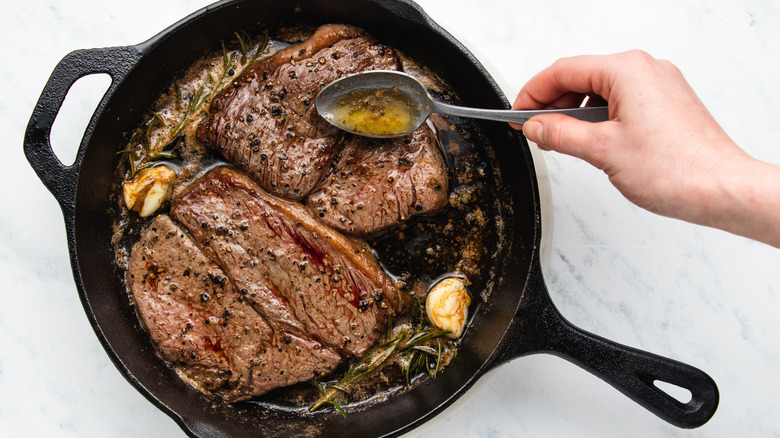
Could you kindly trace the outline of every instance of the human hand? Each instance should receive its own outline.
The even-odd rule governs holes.
[[[534,117],[521,126],[525,135],[543,150],[552,150],[583,159],[606,173],[613,184],[626,198],[640,206],[656,213],[722,229],[766,241],[765,228],[780,218],[780,204],[763,219],[768,223],[756,224],[745,222],[744,212],[734,211],[736,205],[748,208],[746,212],[757,213],[754,209],[763,207],[742,205],[743,198],[763,182],[754,180],[757,171],[780,182],[780,168],[752,159],[730,139],[704,106],[678,69],[669,62],[655,59],[641,50],[612,55],[563,58],[533,77],[520,91],[513,105],[513,109],[547,109],[579,106],[585,96],[598,95],[609,103],[610,121],[596,123],[583,122],[561,114],[547,114]],[[773,244],[780,247],[780,232],[777,236]]]

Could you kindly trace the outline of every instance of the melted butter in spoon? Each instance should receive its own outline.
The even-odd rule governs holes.
[[[354,89],[342,96],[332,108],[327,116],[328,121],[349,131],[360,134],[381,137],[402,135],[416,129],[415,122],[412,116],[415,112],[415,104],[408,95],[400,91],[397,86],[392,88],[370,89]]]

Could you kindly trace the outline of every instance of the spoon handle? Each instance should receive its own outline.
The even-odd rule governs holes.
[[[580,120],[591,122],[599,122],[609,120],[608,106],[588,107],[565,109],[539,110],[490,110],[464,107],[451,105],[440,102],[434,102],[432,110],[434,112],[472,118],[505,122],[516,123],[524,123],[533,116],[552,113],[563,114],[573,117]]]

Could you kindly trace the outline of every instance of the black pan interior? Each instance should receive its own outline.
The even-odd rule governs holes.
[[[497,348],[517,308],[532,266],[536,261],[540,227],[536,178],[527,142],[504,123],[479,123],[485,138],[485,148],[500,159],[495,160],[503,185],[506,227],[504,252],[495,256],[494,269],[502,273],[488,302],[481,304],[456,359],[439,378],[350,414],[345,419],[331,411],[308,414],[251,403],[228,406],[211,400],[187,386],[155,356],[147,335],[143,332],[126,295],[120,272],[115,270],[110,242],[118,194],[114,191],[124,135],[132,130],[167,85],[196,59],[219,46],[221,40],[232,39],[233,32],[300,23],[314,25],[338,21],[362,27],[385,44],[392,45],[428,67],[454,89],[463,103],[476,107],[501,108],[509,105],[497,86],[478,61],[450,36],[429,20],[418,7],[406,1],[343,0],[286,2],[275,0],[246,0],[217,3],[179,22],[151,40],[137,46],[143,57],[114,93],[96,125],[81,163],[76,196],[74,226],[77,282],[82,283],[82,298],[97,334],[119,369],[144,395],[179,422],[190,435],[201,436],[382,436],[398,434],[422,423],[449,405],[492,365]]]

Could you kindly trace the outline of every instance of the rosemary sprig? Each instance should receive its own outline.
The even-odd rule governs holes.
[[[182,141],[181,135],[185,129],[201,112],[205,104],[224,89],[239,69],[243,70],[261,56],[267,52],[269,45],[269,36],[266,30],[257,44],[257,48],[251,58],[247,57],[251,42],[251,37],[235,34],[238,41],[240,55],[235,51],[228,51],[223,40],[221,44],[223,69],[219,79],[215,81],[211,74],[208,75],[207,83],[201,86],[189,99],[184,113],[178,122],[169,126],[158,112],[152,112],[148,118],[149,120],[142,135],[133,135],[127,147],[119,152],[127,157],[130,178],[134,177],[139,171],[149,167],[159,160],[176,158],[175,152]],[[177,104],[187,100],[182,91],[178,81],[172,85]],[[159,136],[156,143],[152,145],[152,136],[155,130],[168,128],[168,131]]]
[[[399,355],[398,362],[408,384],[423,368],[431,378],[435,378],[440,369],[443,351],[440,339],[437,339],[437,349],[423,344],[429,340],[450,333],[450,331],[438,330],[428,325],[425,315],[425,309],[424,304],[416,295],[412,295],[413,302],[409,311],[409,323],[411,330],[403,329],[393,338],[392,317],[388,317],[388,328],[385,342],[371,348],[359,359],[352,363],[342,378],[335,383],[314,383],[320,393],[320,398],[309,410],[314,411],[325,404],[333,405],[342,415],[346,416],[341,406],[334,400],[339,392],[348,393],[347,386],[353,381],[378,369],[386,363],[395,355]]]
[[[351,364],[342,378],[337,383],[315,383],[320,393],[320,398],[309,410],[313,412],[325,404],[333,405],[342,415],[346,417],[344,410],[334,399],[340,392],[348,393],[347,387],[350,383],[377,370],[386,363],[396,354],[402,354],[399,363],[409,384],[412,378],[424,366],[430,377],[435,378],[440,368],[443,350],[438,339],[438,350],[428,346],[419,345],[427,340],[450,333],[449,331],[438,330],[429,327],[410,332],[403,328],[395,337],[371,348],[359,359]]]
[[[359,377],[364,376],[379,368],[386,360],[390,358],[407,334],[406,330],[402,330],[395,338],[384,343],[371,348],[359,359],[351,365],[342,378],[336,384],[327,384],[321,383],[317,385],[320,391],[321,396],[319,401],[313,405],[309,410],[313,412],[326,403],[334,406],[338,406],[338,410],[346,417],[344,410],[333,400],[339,392],[347,392],[346,386]]]

